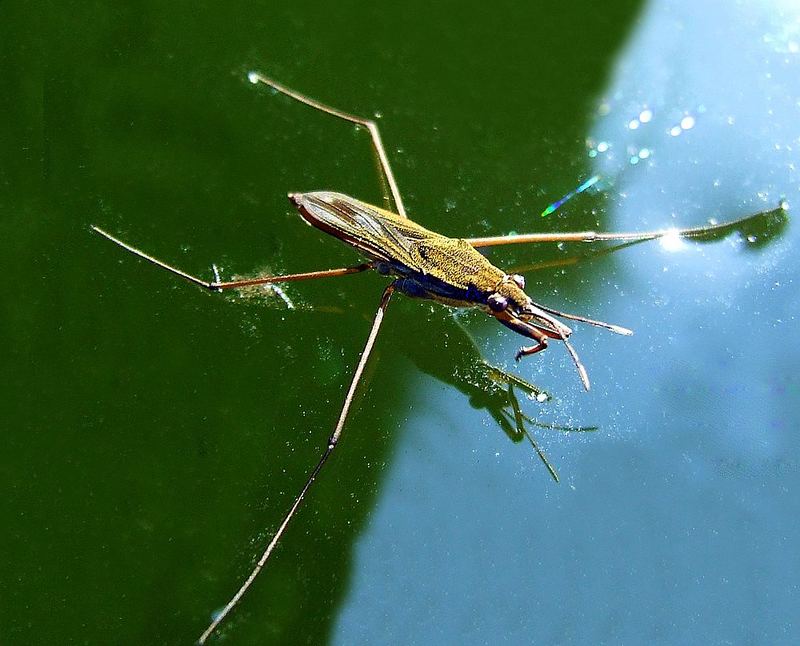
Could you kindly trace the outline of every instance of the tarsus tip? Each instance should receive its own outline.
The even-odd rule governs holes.
[[[609,328],[615,333],[627,336],[633,335],[633,330],[628,329],[621,326],[613,325]]]

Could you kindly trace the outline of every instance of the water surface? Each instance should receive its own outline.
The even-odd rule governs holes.
[[[293,498],[330,432],[385,279],[371,274],[286,288],[289,299],[216,297],[146,266],[89,233],[92,222],[191,272],[209,276],[212,262],[230,275],[335,267],[354,262],[350,249],[301,224],[284,197],[289,190],[335,189],[377,203],[382,196],[365,134],[248,84],[245,73],[254,67],[334,105],[366,116],[376,113],[412,218],[446,234],[472,236],[531,230],[638,230],[735,218],[797,199],[800,16],[789,2],[741,6],[675,1],[521,9],[504,2],[483,10],[461,5],[324,6],[311,3],[205,6],[88,4],[71,7],[6,3],[1,10],[0,218],[6,283],[1,318],[5,335],[2,476],[4,491],[0,611],[8,643],[189,643],[236,588]],[[794,643],[798,637],[798,443],[796,226],[737,234],[713,243],[647,244],[598,255],[585,246],[494,249],[490,257],[501,266],[548,265],[527,274],[530,293],[545,303],[635,328],[630,339],[581,326],[574,339],[594,383],[584,394],[566,353],[558,346],[514,366],[520,339],[483,316],[458,318],[408,299],[395,299],[343,441],[269,567],[224,631],[232,643]],[[535,432],[562,479],[556,484],[527,444],[512,442],[492,418],[471,375],[478,352],[551,392],[549,404],[524,401],[525,413],[543,422],[598,427],[593,433]],[[545,218],[543,208],[595,174],[602,180]]]

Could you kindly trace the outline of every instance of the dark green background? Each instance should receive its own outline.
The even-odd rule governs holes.
[[[606,3],[368,3],[1,3],[0,15],[0,252],[3,258],[1,435],[0,642],[12,644],[190,643],[241,582],[297,492],[331,430],[385,279],[374,274],[288,286],[295,310],[274,299],[213,296],[143,264],[90,232],[93,223],[188,271],[209,277],[212,262],[231,275],[330,268],[354,262],[353,251],[301,223],[286,200],[287,191],[333,189],[379,204],[382,195],[365,133],[247,83],[246,72],[255,68],[334,106],[378,119],[411,217],[450,235],[477,236],[524,230],[642,229],[742,216],[797,197],[798,70],[794,13],[775,10],[630,2]],[[524,403],[525,412],[544,421],[600,427],[595,434],[536,433],[563,477],[554,484],[526,444],[512,444],[479,405],[481,389],[466,376],[478,360],[474,347],[443,310],[398,297],[391,309],[342,443],[267,569],[224,630],[230,644],[293,643],[782,643],[797,641],[798,512],[797,249],[792,224],[773,240],[733,238],[672,254],[653,243],[592,260],[583,246],[495,249],[490,257],[503,266],[585,257],[579,263],[528,274],[529,291],[538,301],[635,327],[630,340],[582,327],[574,338],[596,386],[585,395],[562,348],[512,364],[520,339],[480,315],[461,319],[487,356],[551,391],[550,404]],[[651,162],[627,169],[629,122],[644,105],[655,109]],[[603,190],[582,195],[548,219],[538,217],[542,208],[599,171]],[[618,153],[603,166],[587,156],[587,140],[604,140]],[[667,132],[689,110],[698,124],[678,138]]]

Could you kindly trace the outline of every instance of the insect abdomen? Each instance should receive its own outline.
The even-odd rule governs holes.
[[[409,297],[433,300],[452,307],[472,307],[485,305],[488,294],[480,291],[473,285],[468,285],[466,289],[451,284],[429,275],[423,275],[416,272],[411,272],[406,275],[401,275],[395,282],[395,287]]]

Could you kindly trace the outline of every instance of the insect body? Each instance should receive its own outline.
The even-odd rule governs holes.
[[[555,314],[603,327],[621,334],[632,334],[629,329],[573,315],[565,314],[537,304],[524,292],[525,279],[517,274],[508,274],[496,267],[465,239],[454,239],[428,230],[407,218],[339,193],[330,192],[290,193],[289,197],[307,223],[336,237],[354,247],[373,261],[372,267],[382,274],[397,276],[393,288],[411,297],[429,299],[453,307],[476,307],[490,315],[515,332],[535,340],[536,344],[519,350],[516,359],[546,349],[548,339],[557,339],[565,343],[578,370],[585,388],[589,389],[588,376],[576,353],[567,340],[573,331],[553,316]]]

